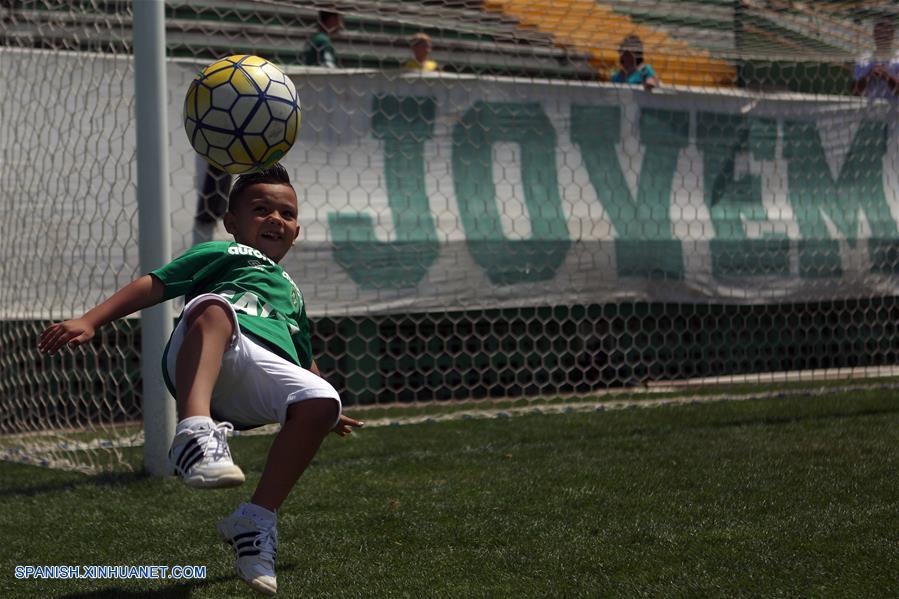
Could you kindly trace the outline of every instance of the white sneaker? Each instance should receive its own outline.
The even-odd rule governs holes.
[[[251,517],[239,515],[235,512],[217,524],[218,535],[222,541],[232,546],[236,554],[235,567],[240,578],[256,591],[271,596],[277,592],[277,583],[274,568],[274,562],[277,552],[277,527],[274,521],[268,529]]]
[[[200,488],[218,488],[238,486],[245,481],[245,476],[239,467],[234,464],[227,443],[227,433],[233,429],[232,423],[222,422],[217,425],[193,428],[189,428],[176,435],[169,452],[169,458],[174,470],[188,486]]]

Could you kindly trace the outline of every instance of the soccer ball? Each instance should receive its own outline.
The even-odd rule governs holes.
[[[232,55],[211,64],[196,76],[190,85],[185,98],[183,116],[186,133],[193,149],[211,164],[229,173],[238,174],[262,169],[281,159],[293,145],[300,123],[300,106],[295,87],[289,77],[268,60],[253,55]]]

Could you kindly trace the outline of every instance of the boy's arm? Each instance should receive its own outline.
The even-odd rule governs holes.
[[[96,328],[110,322],[161,302],[164,296],[164,284],[158,279],[150,275],[144,275],[119,290],[108,299],[86,313],[82,317],[54,324],[43,331],[38,346],[39,350],[46,353],[53,353],[66,344],[73,348],[89,340],[94,336]]]
[[[347,436],[347,435],[352,433],[354,428],[360,428],[364,426],[364,422],[354,419],[343,414],[341,414],[336,425],[332,429],[331,431],[341,437]],[[315,361],[313,360],[308,370],[317,376],[322,377]]]
[[[659,85],[658,78],[653,68],[648,65],[644,65],[643,76],[643,86],[646,91],[650,91]]]
[[[891,92],[895,95],[899,92],[899,77],[893,75],[893,73],[885,66],[880,65],[877,70],[876,76],[882,80],[885,81]]]
[[[864,95],[870,78],[873,67],[865,62],[857,62],[852,69],[852,80],[853,78],[851,93],[854,95],[860,96]]]

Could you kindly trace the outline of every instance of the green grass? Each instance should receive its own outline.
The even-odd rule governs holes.
[[[841,395],[683,405],[650,409],[460,421],[368,429],[349,439],[330,438],[280,513],[279,595],[286,597],[393,597],[766,596],[865,597],[895,596],[899,590],[899,394],[880,390]],[[269,437],[243,437],[232,440],[235,457],[249,475],[246,488],[205,492],[189,490],[174,479],[159,481],[132,474],[89,476],[0,463],[0,596],[212,597],[253,595],[232,573],[230,552],[216,542],[212,524],[249,496],[264,463]],[[74,581],[13,579],[16,564],[206,564],[206,581],[140,580]]]
[[[773,383],[749,383],[671,386],[660,385],[652,388],[639,387],[635,390],[623,389],[610,389],[606,394],[502,399],[483,399],[463,401],[434,401],[409,404],[397,403],[382,405],[351,406],[346,408],[347,412],[364,419],[399,419],[423,416],[439,416],[481,410],[498,410],[571,404],[650,401],[673,399],[707,399],[711,397],[748,398],[770,396],[792,396],[819,395],[850,390],[854,392],[871,391],[899,390],[899,381],[894,376],[853,380],[792,381]]]

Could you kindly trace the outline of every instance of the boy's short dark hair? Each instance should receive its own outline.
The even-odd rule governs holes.
[[[886,26],[894,30],[896,27],[896,18],[892,16],[888,15],[879,15],[874,21],[874,28]]]
[[[284,184],[292,187],[288,172],[281,164],[277,162],[262,170],[244,174],[239,176],[231,187],[228,200],[228,211],[233,213],[237,206],[245,189],[252,185],[259,183]]]
[[[642,41],[638,35],[634,34],[630,34],[622,40],[619,46],[619,54],[626,52],[630,52],[634,57],[636,64],[639,65],[644,62],[644,50]]]
[[[332,10],[320,10],[318,13],[317,20],[319,25],[323,25],[326,21],[332,18],[341,16],[339,15],[341,14]]]

